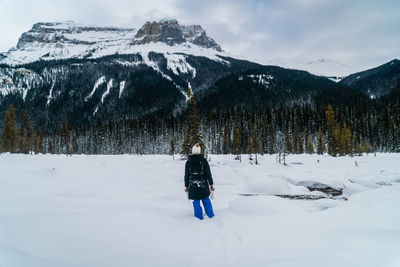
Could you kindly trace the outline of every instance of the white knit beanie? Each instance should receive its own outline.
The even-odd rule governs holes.
[[[201,154],[201,148],[199,144],[198,143],[196,144],[192,147],[192,154]]]

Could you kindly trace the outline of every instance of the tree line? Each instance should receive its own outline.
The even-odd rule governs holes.
[[[218,109],[205,111],[200,114],[196,109],[196,100],[191,91],[189,91],[190,98],[187,113],[179,116],[168,114],[163,116],[150,114],[138,119],[130,119],[115,121],[93,121],[83,125],[73,126],[69,125],[67,116],[58,122],[59,127],[55,130],[38,129],[26,111],[22,110],[17,111],[11,103],[7,110],[1,126],[0,148],[2,152],[21,153],[86,154],[170,154],[180,153],[187,156],[193,143],[199,142],[207,153],[218,154],[234,154],[239,160],[242,153],[250,155],[284,153],[288,154],[315,153],[321,154],[326,153],[333,156],[356,155],[365,152],[400,152],[400,96],[389,96],[372,102],[342,106],[310,104],[269,107],[250,111],[238,106],[227,110]]]

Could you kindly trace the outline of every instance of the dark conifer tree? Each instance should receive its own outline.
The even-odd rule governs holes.
[[[257,130],[257,125],[254,123],[252,130],[252,134],[250,138],[251,142],[250,143],[250,155],[253,154],[255,154],[255,164],[258,164],[258,159],[257,155],[259,152],[259,144]]]
[[[192,146],[197,143],[201,145],[201,150],[205,155],[205,146],[202,137],[200,129],[201,122],[200,121],[200,117],[197,113],[197,109],[196,107],[197,103],[193,93],[189,85],[188,90],[188,94],[190,103],[189,110],[189,114],[187,118],[187,122],[186,127],[187,127],[185,137],[184,141],[182,145],[182,149],[181,154],[186,156],[190,154]]]
[[[39,131],[38,135],[37,136],[36,146],[37,148],[36,153],[43,153],[41,154],[45,153],[44,148],[44,135],[42,131]]]
[[[309,154],[313,154],[314,152],[314,148],[311,138],[310,134],[307,138],[306,151]]]
[[[233,151],[235,156],[237,156],[234,158],[241,161],[241,152],[242,148],[241,137],[241,133],[239,127],[235,127],[234,131],[233,142]]]
[[[172,155],[174,161],[175,150],[175,146],[174,139],[172,136],[170,143],[170,155]]]
[[[335,114],[333,109],[331,105],[329,105],[326,112],[327,131],[328,133],[328,154],[334,156],[336,156],[338,152],[337,150],[338,145],[337,144],[337,128],[335,120]]]
[[[321,155],[323,154],[325,150],[325,146],[323,140],[322,130],[321,127],[318,130],[318,138],[317,149],[317,153]]]
[[[225,154],[229,154],[231,151],[231,130],[227,123],[225,123],[224,127],[223,138],[222,153]]]
[[[285,136],[285,148],[284,146],[285,150],[283,150],[287,153],[293,153],[292,146],[290,138],[289,133],[290,132],[286,131]]]
[[[18,152],[22,153],[27,154],[33,150],[33,145],[36,138],[35,134],[34,133],[33,124],[27,112],[23,109],[20,112],[20,121],[17,129],[18,145]]]
[[[273,127],[272,124],[269,124],[268,127],[269,137],[268,144],[269,154],[274,154],[275,152],[275,132]]]
[[[68,124],[66,116],[64,116],[62,126],[61,132],[62,142],[65,148],[66,155],[69,155],[70,153],[70,148],[69,141],[70,137]]]
[[[17,138],[16,131],[15,126],[16,128],[16,115],[15,108],[13,104],[11,104],[8,108],[5,114],[5,117],[3,121],[3,129],[1,137],[2,148],[4,152],[8,152],[15,153],[17,148]]]

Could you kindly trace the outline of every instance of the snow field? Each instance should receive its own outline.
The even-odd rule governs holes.
[[[259,156],[260,165],[250,165],[247,156],[242,156],[243,162],[235,161],[231,155],[211,155],[210,165],[216,188],[213,204],[216,217],[201,221],[194,218],[191,201],[185,199],[183,177],[185,160],[172,160],[171,156],[151,155],[139,157],[135,155],[107,156],[18,155],[10,154],[0,154],[0,267],[25,266],[269,266],[400,266],[400,171],[400,154],[381,154],[358,157],[337,157],[310,155],[295,155],[287,157],[288,166],[277,163],[274,155]],[[323,194],[315,191],[311,192],[304,186],[313,184],[343,187],[344,197],[349,199],[291,200],[273,196],[277,194]]]

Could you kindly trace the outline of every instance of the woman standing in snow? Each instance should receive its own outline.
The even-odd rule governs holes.
[[[200,200],[202,201],[205,211],[208,217],[211,218],[215,215],[214,214],[211,202],[209,198],[210,194],[210,190],[214,191],[213,180],[211,174],[210,168],[208,163],[201,153],[201,148],[199,144],[195,144],[192,148],[192,155],[189,155],[188,159],[185,165],[185,192],[188,192],[188,197],[193,200],[194,216],[202,220],[203,218],[203,212],[202,208],[200,204]]]

